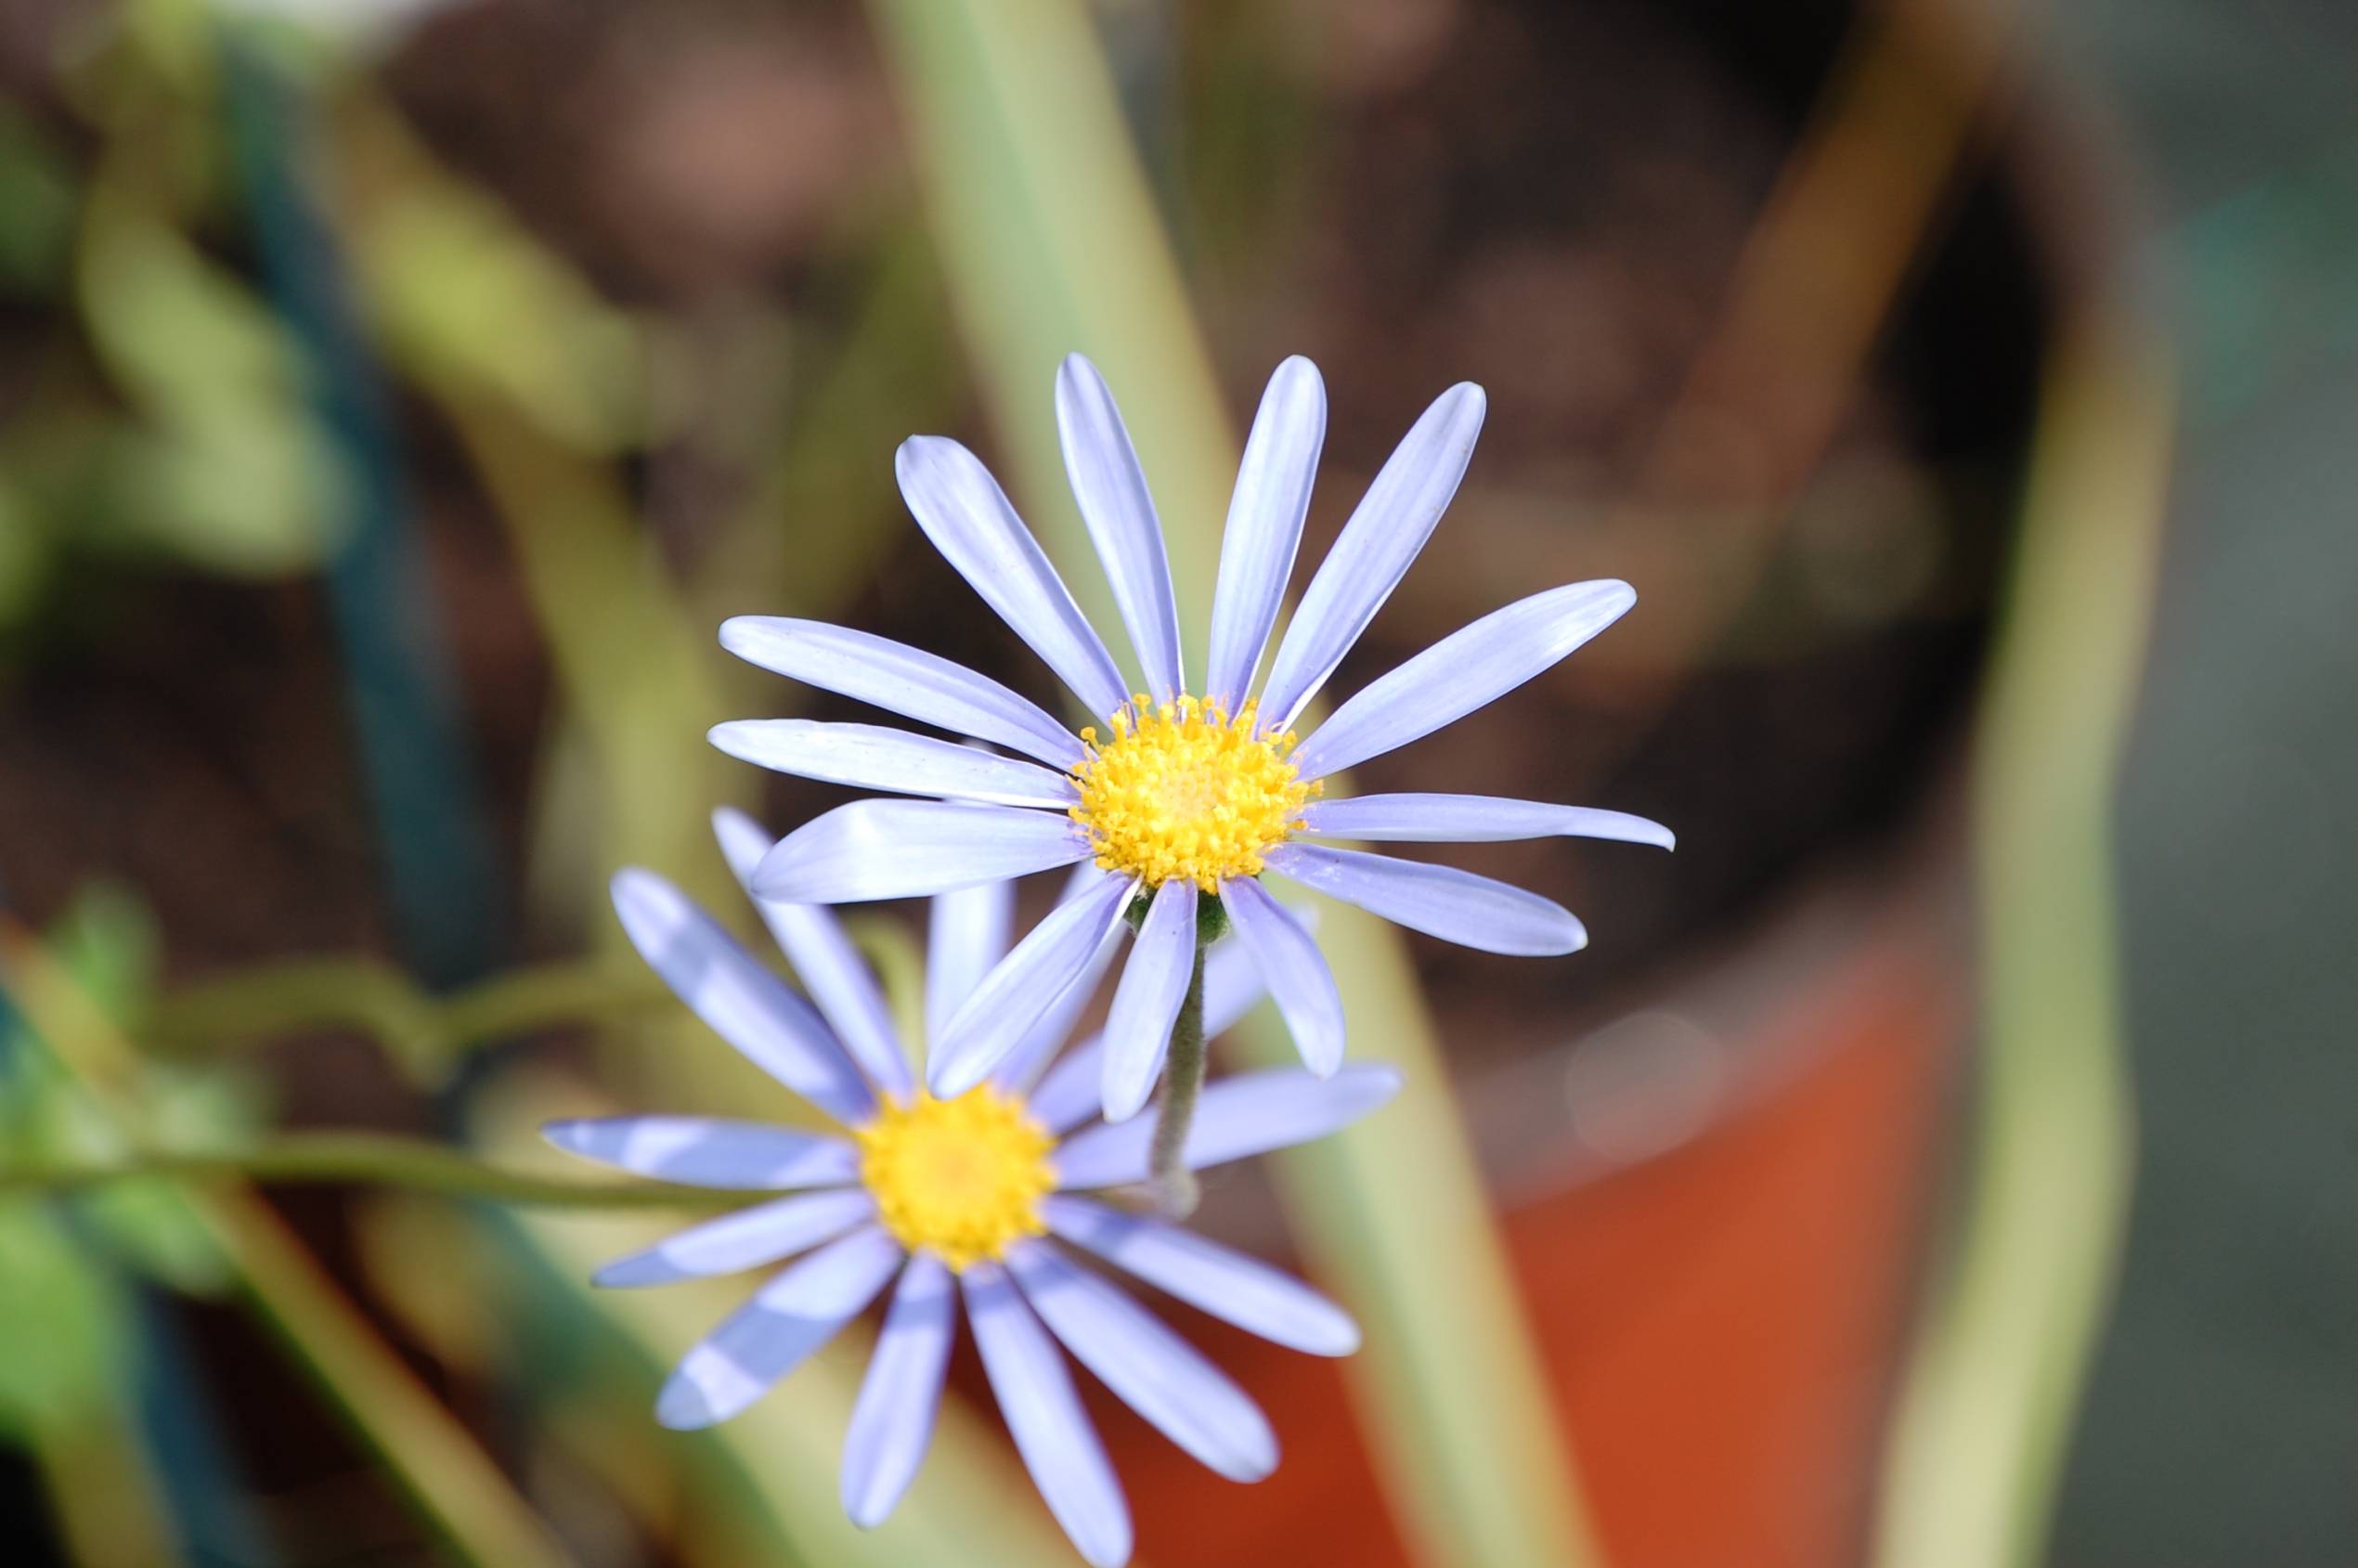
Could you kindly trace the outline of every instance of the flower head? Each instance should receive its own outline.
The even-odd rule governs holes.
[[[1263,675],[1263,658],[1291,572],[1325,429],[1325,392],[1315,366],[1290,357],[1274,374],[1249,438],[1226,524],[1202,683],[1186,681],[1164,539],[1126,430],[1102,377],[1076,355],[1060,370],[1056,397],[1068,473],[1145,679],[1129,681],[984,465],[953,441],[916,436],[901,446],[897,467],[905,500],[934,545],[1074,693],[1089,719],[1076,731],[1002,684],[913,647],[816,622],[741,616],[721,628],[724,646],[763,667],[1017,755],[881,726],[784,720],[723,723],[712,738],[731,754],[790,773],[924,798],[858,800],[793,833],[759,866],[755,888],[766,899],[810,904],[924,895],[1082,863],[1077,892],[1013,951],[946,1029],[929,1072],[933,1093],[953,1098],[989,1076],[1140,900],[1146,911],[1116,997],[1101,1092],[1108,1119],[1129,1118],[1150,1095],[1184,993],[1202,900],[1216,899],[1263,977],[1312,1071],[1332,1073],[1343,1059],[1344,1017],[1333,978],[1301,922],[1260,884],[1271,872],[1431,936],[1504,954],[1561,954],[1585,945],[1586,930],[1561,906],[1511,886],[1450,868],[1336,847],[1338,841],[1469,841],[1576,835],[1669,846],[1665,828],[1619,812],[1471,795],[1328,796],[1335,774],[1446,726],[1548,669],[1626,612],[1636,597],[1626,583],[1603,579],[1546,590],[1478,619],[1371,682],[1302,737],[1295,726],[1432,535],[1469,461],[1485,406],[1480,388],[1453,386],[1424,413],[1386,463],[1307,586]]]
[[[809,991],[810,1001],[757,962],[674,885],[635,869],[615,878],[615,907],[632,942],[685,1003],[757,1065],[849,1128],[849,1137],[713,1117],[636,1116],[562,1121],[546,1130],[560,1147],[648,1177],[777,1196],[699,1225],[599,1271],[600,1285],[640,1286],[784,1263],[750,1302],[685,1355],[658,1395],[657,1419],[674,1428],[701,1428],[739,1414],[888,1289],[883,1328],[848,1432],[841,1494],[848,1514],[863,1528],[881,1523],[915,1476],[929,1441],[962,1302],[992,1388],[1033,1480],[1085,1561],[1106,1566],[1127,1561],[1132,1533],[1122,1494],[1075,1391],[1066,1353],[1198,1459],[1234,1480],[1260,1479],[1277,1462],[1275,1433],[1248,1395],[1121,1289],[1075,1258],[1086,1254],[1249,1331],[1310,1354],[1348,1354],[1358,1332],[1342,1310],[1289,1276],[1181,1228],[1089,1196],[1146,1178],[1148,1127],[1097,1120],[1101,1036],[1056,1056],[1095,985],[1090,974],[1033,1013],[1034,1026],[989,1078],[954,1097],[936,1098],[914,1080],[876,984],[826,909],[763,904],[762,913]],[[1379,1108],[1399,1086],[1389,1069],[1361,1068],[1323,1080],[1294,1070],[1241,1074],[1208,1087],[1185,1155],[1198,1168],[1320,1137]],[[936,900],[926,1004],[936,1023],[962,1008],[967,989],[997,961],[1008,920],[1004,883]],[[1211,952],[1205,983],[1207,1032],[1232,1025],[1262,994],[1251,963],[1235,942]],[[724,853],[745,881],[771,842],[741,814],[716,816]]]

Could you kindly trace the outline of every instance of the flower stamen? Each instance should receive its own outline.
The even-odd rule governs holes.
[[[1091,833],[1101,869],[1141,878],[1149,889],[1182,877],[1212,893],[1222,878],[1258,875],[1265,850],[1287,840],[1318,784],[1298,782],[1296,767],[1284,759],[1297,742],[1294,733],[1259,734],[1257,703],[1248,700],[1236,715],[1188,695],[1157,706],[1141,694],[1108,719],[1112,737],[1101,743],[1095,727],[1080,732],[1088,756],[1072,771],[1082,797],[1069,814]]]
[[[884,1226],[911,1251],[930,1251],[960,1273],[978,1261],[1000,1259],[1014,1242],[1046,1231],[1040,1202],[1055,1187],[1055,1173],[1048,1157],[1056,1139],[1031,1116],[1022,1099],[986,1083],[951,1100],[939,1100],[922,1093],[906,1105],[888,1104],[857,1134],[862,1147],[860,1178],[874,1198]]]

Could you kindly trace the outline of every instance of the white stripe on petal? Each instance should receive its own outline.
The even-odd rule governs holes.
[[[913,795],[1064,810],[1079,803],[1079,791],[1070,775],[970,745],[882,726],[796,719],[733,720],[714,727],[707,734],[713,745],[734,758],[786,774],[856,787]]]
[[[1007,951],[1014,912],[1015,891],[1013,881],[997,880],[939,895],[929,904],[925,1002],[926,1037],[929,1047],[939,1040],[948,1022]]]
[[[1317,369],[1305,357],[1291,356],[1279,365],[1268,382],[1246,446],[1226,520],[1211,624],[1205,698],[1233,714],[1248,694],[1291,572],[1311,497],[1328,417],[1325,392]]]
[[[1400,1074],[1389,1067],[1360,1065],[1344,1068],[1326,1080],[1301,1069],[1273,1069],[1236,1075],[1212,1083],[1203,1091],[1184,1153],[1184,1164],[1194,1170],[1313,1140],[1347,1125],[1386,1104],[1399,1091]],[[1053,1156],[1062,1187],[1078,1190],[1126,1185],[1146,1179],[1153,1124],[1147,1120],[1088,1127],[1063,1144]]]
[[[1030,1097],[1027,1108],[1051,1133],[1062,1134],[1101,1114],[1104,1034],[1095,1032],[1054,1064]],[[1235,1026],[1266,993],[1257,965],[1240,941],[1230,940],[1215,943],[1207,952],[1204,1018],[1205,1039],[1210,1042]]]
[[[895,463],[904,498],[923,529],[946,559],[1101,721],[1125,704],[1131,696],[1113,661],[1039,546],[985,466],[965,447],[944,437],[916,436],[902,443]]]
[[[845,1512],[860,1528],[874,1529],[887,1518],[917,1473],[933,1432],[954,1333],[953,1285],[947,1267],[929,1253],[911,1258],[889,1307],[847,1431],[840,1485]]]
[[[1231,1481],[1250,1482],[1265,1478],[1278,1463],[1277,1439],[1259,1407],[1224,1373],[1118,1288],[1069,1263],[1052,1245],[1031,1240],[1010,1251],[1008,1266],[1028,1302],[1067,1349],[1134,1411],[1204,1465]]]
[[[725,649],[750,662],[788,677],[930,724],[1023,752],[1058,769],[1070,769],[1086,757],[1077,735],[1043,709],[998,682],[939,656],[882,637],[819,622],[782,617],[737,616],[723,623],[719,639]]]
[[[1286,730],[1351,648],[1420,551],[1458,487],[1475,444],[1486,406],[1483,391],[1470,382],[1451,387],[1425,411],[1387,460],[1313,578],[1279,645],[1261,702],[1264,730]]]
[[[592,1284],[603,1287],[638,1287],[668,1283],[683,1278],[733,1273],[779,1261],[840,1235],[873,1217],[875,1204],[864,1189],[848,1188],[794,1195],[723,1215],[682,1230],[653,1248],[605,1265],[592,1276]]]
[[[735,940],[670,882],[644,869],[626,868],[612,879],[612,897],[618,918],[633,945],[672,990],[706,1024],[769,1074],[838,1120],[855,1124],[864,1121],[875,1106],[869,1088],[820,1017],[784,980],[754,961]]]
[[[621,1116],[554,1121],[541,1129],[546,1139],[565,1151],[641,1175],[681,1184],[722,1189],[768,1191],[855,1181],[859,1164],[858,1147],[847,1140],[755,1122],[682,1116]]]
[[[1024,1041],[1033,1025],[1088,966],[1108,933],[1119,923],[1135,885],[1128,879],[1106,875],[1095,887],[1055,910],[993,969],[952,1020],[928,1063],[929,1088],[938,1098],[952,1098],[978,1085]]]
[[[1066,357],[1056,376],[1056,405],[1063,459],[1076,501],[1102,563],[1147,678],[1147,690],[1158,702],[1173,702],[1185,689],[1178,618],[1164,539],[1146,480],[1112,395],[1095,366],[1076,353]]]
[[[1173,1027],[1191,981],[1197,944],[1197,889],[1192,882],[1173,878],[1157,891],[1117,989],[1104,1034],[1108,1042],[1100,1080],[1107,1120],[1124,1121],[1143,1108],[1165,1060]]]
[[[1017,1446],[1049,1509],[1082,1556],[1094,1568],[1121,1568],[1132,1553],[1133,1533],[1126,1504],[1112,1468],[1081,1403],[1066,1362],[999,1264],[985,1263],[971,1267],[960,1277],[969,1317],[989,1380]]]
[[[655,1406],[658,1422],[678,1431],[707,1427],[744,1411],[780,1379],[822,1346],[873,1299],[900,1265],[904,1255],[898,1243],[878,1226],[858,1230],[787,1267],[747,1303],[688,1353],[661,1390]]]
[[[1444,639],[1369,684],[1339,707],[1294,754],[1293,759],[1303,780],[1318,779],[1412,742],[1461,718],[1552,667],[1621,616],[1635,602],[1635,591],[1625,582],[1604,578],[1548,590],[1493,612]]]
[[[1315,940],[1301,922],[1251,878],[1237,878],[1222,884],[1221,896],[1242,944],[1250,952],[1306,1065],[1320,1077],[1330,1076],[1341,1064],[1346,1044],[1343,1007],[1335,980]]]
[[[904,1095],[913,1082],[887,1003],[864,960],[861,957],[831,912],[823,906],[787,904],[753,898],[754,905],[838,1039],[873,1083]],[[712,817],[716,836],[733,875],[750,895],[753,874],[773,843],[767,833],[742,812],[721,807]]]
[[[1560,955],[1586,946],[1587,931],[1574,915],[1550,901],[1510,885],[1458,869],[1364,852],[1296,842],[1277,846],[1263,857],[1270,870],[1414,930],[1479,950],[1514,955]]]
[[[1043,1212],[1052,1231],[1179,1300],[1271,1341],[1311,1354],[1336,1356],[1353,1354],[1360,1342],[1359,1329],[1349,1315],[1323,1295],[1281,1272],[1182,1227],[1065,1194],[1047,1199]]]
[[[1506,841],[1552,836],[1577,836],[1675,848],[1675,836],[1661,824],[1627,813],[1512,798],[1458,794],[1401,793],[1313,800],[1302,812],[1302,831],[1323,836],[1367,841],[1456,842]]]
[[[1094,853],[1086,830],[1061,813],[1035,810],[934,801],[866,799],[836,809],[805,824],[776,846],[757,869],[751,888],[757,897],[796,903],[836,903],[930,895],[1070,864]]]

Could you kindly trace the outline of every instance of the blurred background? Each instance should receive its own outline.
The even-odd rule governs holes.
[[[96,1565],[954,1563],[1068,1562],[961,1347],[954,1416],[896,1520],[862,1536],[838,1516],[834,1471],[862,1347],[839,1346],[738,1423],[691,1439],[649,1419],[660,1374],[750,1283],[593,1296],[586,1274],[679,1216],[586,1195],[530,1134],[549,1116],[622,1108],[795,1115],[637,966],[604,904],[614,868],[654,865],[752,932],[706,826],[730,802],[782,832],[847,797],[722,758],[702,734],[724,717],[862,714],[723,656],[712,632],[732,613],[819,616],[952,655],[1053,706],[1050,680],[915,533],[890,480],[902,436],[951,433],[985,453],[1090,608],[1108,603],[1054,455],[1053,366],[1077,348],[1106,369],[1158,491],[1190,638],[1200,638],[1240,425],[1280,357],[1320,363],[1332,416],[1304,556],[1315,561],[1423,404],[1458,379],[1488,388],[1488,428],[1445,528],[1339,675],[1340,693],[1536,584],[1625,577],[1638,611],[1525,693],[1361,771],[1363,789],[1477,789],[1639,811],[1677,829],[1677,853],[1571,840],[1447,850],[1579,911],[1594,945],[1543,964],[1377,934],[1330,909],[1355,1051],[1408,1068],[1410,1095],[1335,1147],[1212,1183],[1199,1224],[1319,1279],[1368,1326],[1361,1356],[1313,1364],[1160,1302],[1270,1409],[1287,1457],[1270,1482],[1234,1488],[1090,1389],[1155,1564],[2335,1564],[2358,1554],[2358,1071],[2343,1047],[2355,1004],[2358,552],[2346,500],[2358,478],[2358,14],[2333,3],[1722,0],[6,0],[0,23],[0,1508],[6,1562]],[[914,911],[864,907],[858,937],[894,984],[922,962]],[[1232,1064],[1287,1050],[1265,1017],[1222,1048]]]

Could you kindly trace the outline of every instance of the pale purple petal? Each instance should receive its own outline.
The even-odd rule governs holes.
[[[1095,366],[1077,353],[1065,358],[1056,379],[1056,404],[1063,458],[1075,499],[1106,571],[1121,614],[1146,674],[1148,693],[1159,702],[1173,702],[1185,689],[1178,619],[1164,539],[1142,470],[1113,396]]]
[[[991,473],[970,451],[945,437],[916,436],[902,443],[895,463],[904,498],[923,529],[946,559],[1101,721],[1123,706],[1131,695],[1105,646]]]
[[[1122,1401],[1198,1460],[1226,1479],[1248,1483],[1264,1478],[1276,1467],[1277,1441],[1263,1412],[1225,1374],[1121,1290],[1069,1262],[1053,1246],[1033,1240],[1012,1249],[1006,1263],[1028,1302],[1067,1349]]]
[[[1106,1115],[1109,1121],[1125,1121],[1143,1108],[1160,1071],[1169,1046],[1171,1031],[1192,978],[1197,941],[1197,889],[1192,882],[1173,878],[1157,891],[1117,989],[1104,1032],[1108,1043],[1100,1080]]]
[[[929,905],[926,974],[925,1016],[928,1047],[939,1041],[948,1022],[1007,951],[1015,905],[1015,886],[1011,880],[997,880],[936,896]]]
[[[1070,864],[1095,852],[1085,829],[1061,813],[1047,810],[918,800],[866,799],[832,810],[788,836],[764,860],[754,875],[753,891],[758,898],[797,903],[840,903],[930,895]]]
[[[707,1427],[744,1411],[780,1379],[821,1347],[872,1301],[904,1260],[901,1247],[878,1226],[855,1231],[786,1268],[685,1355],[658,1394],[655,1416],[662,1425],[680,1431]]]
[[[1231,1076],[1204,1088],[1184,1152],[1185,1165],[1198,1169],[1309,1141],[1328,1134],[1379,1108],[1397,1094],[1401,1080],[1395,1069],[1357,1064],[1323,1079],[1302,1069],[1273,1069]],[[1153,1123],[1141,1118],[1125,1123],[1091,1125],[1064,1143],[1053,1156],[1062,1187],[1076,1190],[1121,1186],[1146,1180]]]
[[[787,719],[728,721],[707,732],[712,745],[732,757],[780,772],[858,788],[1063,810],[1079,803],[1079,789],[1070,775],[970,745],[882,726]]]
[[[855,1124],[865,1121],[875,1107],[869,1088],[821,1017],[783,979],[753,960],[737,942],[670,882],[644,869],[626,868],[612,879],[612,895],[617,916],[633,945],[672,990],[706,1025],[775,1079],[840,1121]]]
[[[1486,407],[1483,391],[1470,382],[1451,387],[1425,411],[1386,462],[1313,577],[1279,645],[1261,703],[1264,730],[1287,729],[1354,643],[1420,551],[1454,494],[1471,454]]]
[[[1326,393],[1317,369],[1306,357],[1291,356],[1279,365],[1268,382],[1245,448],[1225,524],[1211,622],[1205,698],[1226,712],[1235,713],[1249,693],[1291,572],[1312,492],[1326,425]]]
[[[960,1277],[969,1317],[989,1380],[1017,1446],[1049,1509],[1082,1556],[1094,1568],[1121,1568],[1132,1553],[1133,1533],[1125,1500],[1110,1464],[1081,1403],[1066,1362],[1001,1266],[984,1262],[970,1268]]]
[[[1506,841],[1554,836],[1578,836],[1675,848],[1675,836],[1666,827],[1640,817],[1615,811],[1502,797],[1456,794],[1402,793],[1314,800],[1302,811],[1302,832],[1325,836],[1365,841],[1455,842]]]
[[[1043,1212],[1053,1232],[1179,1300],[1271,1341],[1311,1354],[1336,1356],[1353,1354],[1361,1342],[1357,1326],[1347,1313],[1318,1292],[1281,1272],[1182,1227],[1068,1195],[1047,1199]]]
[[[953,1284],[947,1266],[929,1253],[912,1257],[889,1306],[848,1429],[840,1484],[842,1504],[851,1522],[862,1529],[874,1529],[887,1518],[917,1473],[933,1432],[954,1334]]]
[[[1554,902],[1507,884],[1461,870],[1364,852],[1292,842],[1276,847],[1263,857],[1268,869],[1407,927],[1468,947],[1511,955],[1556,955],[1574,952],[1587,944],[1587,933],[1577,919]]]
[[[848,1140],[761,1123],[699,1117],[633,1115],[554,1121],[542,1128],[544,1138],[565,1151],[635,1173],[675,1183],[722,1189],[770,1191],[855,1181],[860,1160],[858,1147]]]
[[[1074,1023],[1095,997],[1123,942],[1123,924],[1117,920],[1107,931],[1097,950],[1078,978],[1067,986],[990,1076],[1002,1089],[1019,1094],[1025,1093],[1060,1049],[1070,1040]],[[1097,1082],[1093,1072],[1088,1087],[1093,1110],[1096,1105]]]
[[[814,621],[768,616],[737,616],[723,623],[719,638],[725,649],[748,661],[788,677],[936,726],[1020,751],[1063,771],[1085,759],[1084,748],[1071,730],[1043,709],[998,682],[929,653],[872,634]]]
[[[605,1265],[591,1277],[601,1287],[638,1287],[668,1283],[683,1278],[733,1273],[783,1260],[843,1234],[874,1217],[875,1202],[866,1190],[855,1187],[797,1194],[729,1213],[682,1230],[653,1248]]]
[[[1336,982],[1315,940],[1302,923],[1251,878],[1237,878],[1222,884],[1221,896],[1241,943],[1250,952],[1306,1065],[1320,1077],[1331,1075],[1341,1064],[1345,1046],[1344,1011]]]
[[[1048,1131],[1061,1134],[1101,1113],[1104,1034],[1096,1031],[1054,1064],[1029,1100],[1029,1110]],[[1257,965],[1240,942],[1230,939],[1214,944],[1206,954],[1204,1035],[1209,1042],[1234,1027],[1266,993]]]
[[[830,911],[823,906],[787,904],[756,898],[751,901],[840,1042],[872,1082],[896,1095],[905,1095],[914,1082],[889,1007],[870,969]],[[721,807],[712,817],[717,838],[734,876],[748,891],[757,867],[773,844],[769,835],[744,813]]]
[[[993,969],[952,1021],[927,1066],[931,1090],[938,1098],[953,1098],[979,1083],[1023,1042],[1035,1023],[1089,965],[1108,933],[1119,923],[1135,884],[1124,877],[1106,875],[1086,893],[1056,908]]]
[[[1322,778],[1414,741],[1472,712],[1553,666],[1620,617],[1636,601],[1628,584],[1606,578],[1547,590],[1491,613],[1437,642],[1367,686],[1338,708],[1292,756],[1301,779]]]

